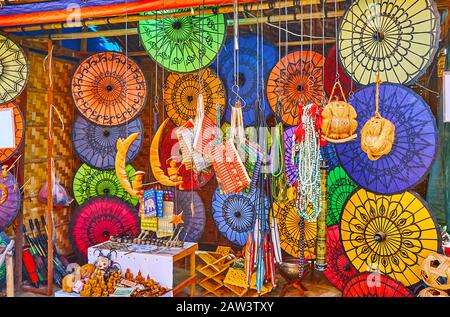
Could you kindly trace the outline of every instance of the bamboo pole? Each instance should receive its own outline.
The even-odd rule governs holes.
[[[138,28],[130,28],[126,29],[119,29],[88,32],[78,32],[61,34],[41,35],[32,38],[41,39],[48,38],[52,40],[86,39],[90,38],[109,37],[131,35],[138,35]],[[325,14],[322,12],[314,12],[312,13],[283,15],[259,17],[255,18],[245,18],[239,19],[239,26],[252,25],[260,23],[272,23],[282,21],[297,21],[301,20],[306,21],[310,19],[318,19],[325,18]],[[334,12],[329,12],[326,17],[329,18],[339,17],[343,15],[345,11],[341,10]],[[234,22],[231,19],[227,21],[228,26],[232,26]]]
[[[166,18],[177,18],[197,15],[204,12],[202,8],[196,8],[192,11],[187,11],[154,15],[147,15],[145,16],[137,14],[127,16],[119,16],[107,18],[103,18],[80,21],[60,23],[54,23],[37,25],[20,27],[4,28],[3,31],[11,33],[14,32],[40,31],[45,30],[53,30],[78,27],[83,27],[107,25],[129,22],[138,22],[144,20],[150,20]],[[287,7],[293,7],[297,5],[301,5],[305,6],[311,4],[315,5],[320,4],[321,0],[300,0],[298,1],[291,0],[287,1],[278,1],[271,4],[267,3],[259,4],[251,3],[238,5],[239,12],[243,12],[259,10],[276,9]],[[204,14],[215,14],[219,13],[224,14],[233,12],[233,6],[223,6],[216,9],[205,9]],[[327,3],[334,3],[335,0],[326,0]],[[342,2],[346,0],[336,0],[337,3]]]
[[[6,256],[6,293],[7,297],[14,297],[14,264],[12,252],[8,252]]]

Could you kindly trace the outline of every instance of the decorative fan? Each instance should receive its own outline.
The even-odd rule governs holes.
[[[337,288],[342,291],[347,281],[358,272],[352,265],[349,261],[344,252],[342,248],[339,231],[339,225],[334,225],[329,227],[328,226],[326,241],[326,261],[327,265],[324,274],[329,281]]]
[[[287,177],[288,182],[288,186],[292,186],[293,184],[297,182],[298,176],[298,174],[297,167],[293,164],[292,159],[292,154],[293,136],[295,132],[296,127],[291,127],[293,128],[286,129],[284,133],[285,158],[285,170]]]
[[[358,271],[363,272],[371,269],[375,269],[384,274],[389,276],[407,286],[414,285],[420,281],[420,264],[430,253],[438,251],[441,245],[441,237],[438,225],[433,215],[419,195],[411,192],[406,192],[390,196],[378,195],[368,192],[363,189],[359,189],[348,199],[341,216],[340,231],[343,248],[350,261]]]
[[[410,85],[418,79],[432,62],[437,51],[440,34],[440,20],[438,10],[433,0],[418,0],[413,3],[402,0],[357,0],[350,7],[342,19],[339,34],[339,52],[340,60],[345,70],[351,75],[354,80],[362,85],[366,85],[375,82],[378,70],[382,81]]]
[[[337,57],[336,46],[335,44],[330,50],[326,58],[326,63],[324,63],[324,89],[327,95],[330,96],[332,92],[336,79],[336,68],[337,70],[338,78],[343,90],[344,95],[343,97],[339,89],[335,90],[335,95],[339,97],[339,100],[344,100],[344,96],[346,99],[351,91],[354,92],[357,88],[357,84],[352,82],[351,78],[349,78],[336,58]]]
[[[436,120],[429,107],[420,96],[408,88],[397,84],[381,84],[379,94],[379,110],[382,116],[392,122],[395,126],[395,140],[391,152],[375,161],[370,160],[367,155],[361,148],[361,130],[364,124],[359,124],[357,131],[358,137],[355,141],[335,145],[341,164],[348,174],[358,185],[376,193],[385,194],[391,194],[403,192],[419,183],[428,172],[434,160],[437,149],[437,133]],[[357,113],[359,122],[365,123],[373,116],[376,88],[374,84],[357,91],[351,101]]]
[[[23,115],[18,106],[13,103],[9,103],[4,105],[0,105],[0,109],[9,108],[13,108],[14,117],[15,137],[15,142],[16,148],[6,148],[0,149],[0,163],[6,161],[12,157],[16,152],[19,147],[20,147],[25,136],[25,131],[24,126],[25,124]]]
[[[364,273],[358,274],[348,281],[343,291],[343,297],[414,297],[409,290],[397,281],[381,274],[373,272],[368,272]]]
[[[221,193],[219,188],[217,188],[214,193],[212,201],[212,214],[217,227],[223,236],[233,243],[239,246],[245,246],[248,235],[253,229],[257,213],[256,201],[260,194],[256,191],[247,195],[243,194],[244,193],[227,195]],[[267,208],[268,210],[268,202],[266,199]]]
[[[205,208],[200,196],[197,192],[182,191],[176,190],[174,192],[174,207],[177,215],[178,213],[183,212],[182,218],[184,222],[184,229],[180,235],[180,239],[189,242],[195,242],[199,241],[203,234],[205,228],[206,220]],[[192,215],[191,206],[191,202],[193,202],[194,208],[194,215]]]
[[[128,122],[127,124],[113,127],[101,126],[92,123],[80,116],[77,116],[72,131],[72,139],[74,148],[81,160],[93,167],[101,169],[114,169],[115,165],[115,159],[117,152],[116,144],[119,138],[125,139],[130,135],[137,132],[141,133],[136,140],[130,147],[127,156],[127,164],[135,159],[141,149],[143,142],[143,125],[139,118]]]
[[[164,100],[167,113],[175,125],[180,126],[190,119],[194,119],[197,112],[197,100],[200,90],[199,73],[187,74],[182,75],[171,73],[166,80],[166,85],[164,93]],[[213,71],[207,68],[201,72],[203,82],[201,91],[204,98],[204,110],[206,115],[215,122],[216,118],[216,104],[218,101],[221,111],[220,116],[222,116],[225,109],[225,94],[221,80],[216,75]]]
[[[139,221],[136,209],[124,201],[114,197],[106,196],[93,198],[77,208],[72,217],[69,230],[69,235],[71,239],[73,247],[77,254],[85,260],[88,247],[107,241],[111,235],[115,235],[124,233],[135,234],[139,231]]]
[[[20,209],[21,196],[19,187],[15,180],[14,175],[8,172],[6,177],[3,177],[0,173],[0,231],[4,230],[12,223]]]
[[[321,106],[323,99],[323,71],[324,59],[322,55],[311,51],[296,51],[282,58],[275,66],[272,70],[267,83],[267,98],[272,109],[282,120],[286,124],[291,125],[295,125],[299,124],[298,103],[308,104],[313,103]]]
[[[29,74],[28,64],[26,56],[21,47],[11,40],[0,34],[0,104],[8,103],[20,95],[26,86]]]
[[[327,225],[330,226],[339,223],[341,214],[344,206],[348,198],[357,187],[357,186],[348,176],[345,171],[342,167],[336,167],[329,173],[327,182],[328,190],[328,198],[327,221]]]
[[[222,46],[226,36],[226,20],[224,14],[201,14],[197,16],[190,16],[175,18],[168,18],[140,21],[138,28],[141,40],[147,53],[161,66],[170,71],[180,73],[190,73],[201,69],[207,66],[213,62]],[[154,12],[149,12],[144,15],[154,15]]]
[[[324,146],[320,148],[321,152],[321,155],[322,159],[326,161],[328,171],[332,170],[334,168],[339,165],[338,159],[335,147],[333,143],[327,142],[328,143]]]
[[[80,205],[82,204],[91,198],[101,196],[115,196],[124,200],[135,206],[139,203],[138,198],[132,197],[122,186],[114,170],[104,171],[89,167],[87,164],[82,164],[76,173],[73,182],[73,190],[76,201]],[[131,182],[133,180],[133,176],[136,171],[131,165],[127,165],[126,170]]]
[[[211,167],[199,173],[192,169],[188,170],[185,165],[181,165],[182,159],[180,147],[175,131],[176,127],[172,127],[164,137],[161,143],[165,145],[160,148],[159,156],[161,167],[165,174],[169,176],[168,169],[170,166],[170,161],[176,161],[177,174],[183,178],[183,182],[180,189],[184,190],[199,189],[208,183],[214,177],[214,169]]]
[[[144,109],[147,92],[147,84],[143,72],[136,63],[123,54],[115,52],[106,52],[93,55],[82,61],[75,72],[72,81],[72,94],[75,105],[79,112],[87,119],[94,123],[104,126],[114,126],[126,123],[136,117]]]
[[[3,286],[4,287],[6,280],[6,265],[4,262],[1,266],[0,264],[0,288],[1,290]],[[4,232],[0,232],[0,247],[7,247],[10,242],[10,240],[8,236]]]
[[[268,39],[261,39],[255,34],[251,34],[240,35],[238,40],[239,68],[238,81],[239,89],[239,96],[245,101],[245,107],[243,107],[243,113],[244,125],[247,127],[255,124],[255,119],[254,106],[257,101],[258,90],[262,92],[261,87],[267,79],[271,69],[275,66],[277,53],[276,48],[272,45]],[[235,64],[234,59],[234,39],[229,39],[220,53],[213,67],[215,70],[219,62],[219,74],[224,83],[229,94],[232,92],[235,81],[233,69]],[[266,96],[261,96],[262,107],[264,105],[264,114],[266,119],[270,116],[271,110],[266,101]],[[227,122],[231,122],[231,106],[229,105],[226,109],[224,118]],[[257,71],[258,67],[261,68],[261,62],[263,71],[258,85]],[[230,104],[235,104],[233,99]]]
[[[281,248],[290,255],[296,257],[300,257],[300,223],[301,219],[299,215],[295,204],[295,200],[291,200],[286,203],[276,202],[273,205],[275,216],[277,220],[280,236]],[[305,243],[305,259],[315,259],[315,250],[317,234],[317,221],[311,222],[304,221]]]

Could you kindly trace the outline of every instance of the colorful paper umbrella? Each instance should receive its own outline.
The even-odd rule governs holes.
[[[8,103],[18,97],[26,86],[28,78],[29,72],[28,64],[26,56],[21,47],[11,40],[0,34],[0,104]]]
[[[345,297],[413,297],[411,292],[399,282],[381,274],[373,272],[367,272],[365,273],[358,274],[348,281],[344,288],[342,296]]]
[[[248,232],[252,232],[257,213],[257,198],[259,193],[256,191],[247,195],[242,193],[226,195],[221,193],[219,188],[217,188],[214,193],[212,201],[212,212],[215,223],[219,231],[226,239],[239,246],[244,246],[248,237]],[[266,202],[268,208],[268,200]]]
[[[75,105],[77,109],[85,118],[94,123],[104,126],[114,126],[123,124],[135,118],[144,109],[147,93],[147,84],[143,72],[136,63],[125,55],[115,52],[105,52],[92,55],[81,62],[74,74],[72,81],[72,94]]]
[[[197,112],[197,100],[200,90],[199,73],[187,74],[182,75],[171,73],[166,80],[166,86],[164,92],[164,99],[167,115],[171,118],[172,122],[179,126],[183,124],[190,119],[194,119]],[[204,114],[216,122],[216,103],[220,104],[221,117],[225,109],[225,94],[221,80],[216,75],[213,71],[207,68],[202,70],[201,74],[203,82],[201,92],[204,98]]]
[[[345,171],[342,167],[335,167],[328,175],[327,187],[328,187],[327,225],[330,226],[339,223],[341,214],[344,206],[348,198],[357,187],[357,186],[348,176]]]
[[[80,116],[77,116],[72,129],[72,137],[73,147],[82,161],[93,167],[101,169],[114,169],[115,165],[115,160],[117,152],[117,140],[121,138],[125,139],[130,135],[137,132],[141,133],[136,140],[131,145],[127,153],[127,163],[132,162],[138,154],[142,146],[144,138],[143,134],[144,130],[141,120],[138,118],[123,125],[111,127],[94,124]]]
[[[322,160],[325,160],[327,165],[327,170],[329,171],[339,165],[339,163],[336,151],[334,144],[327,142],[328,143],[324,146],[320,148]]]
[[[200,172],[197,172],[193,169],[187,169],[186,166],[181,164],[182,160],[181,151],[175,130],[177,128],[172,126],[165,135],[161,143],[165,146],[160,148],[159,155],[162,170],[164,171],[165,175],[169,175],[168,171],[171,161],[175,161],[175,167],[177,170],[177,174],[183,178],[182,189],[183,190],[199,189],[208,183],[214,177],[214,170],[212,166]]]
[[[71,219],[69,231],[73,248],[79,257],[86,258],[88,247],[107,241],[111,235],[115,235],[124,233],[131,234],[136,234],[139,230],[139,221],[136,209],[124,201],[114,197],[106,196],[91,199],[77,208]]]
[[[287,55],[280,60],[271,71],[267,84],[267,98],[272,109],[282,120],[286,124],[291,125],[295,125],[299,124],[298,103],[308,104],[312,103],[320,105],[324,99],[323,90],[323,72],[324,58],[321,54],[310,51],[297,51]]]
[[[295,200],[291,200],[286,203],[277,202],[273,204],[274,211],[278,226],[280,236],[281,248],[290,255],[296,257],[300,257],[300,223],[301,219],[296,208]],[[305,244],[304,253],[306,259],[315,259],[315,252],[317,233],[317,221],[310,222],[304,221]]]
[[[82,164],[76,173],[73,182],[73,192],[78,205],[81,205],[91,198],[101,196],[115,196],[124,200],[135,206],[139,203],[139,199],[130,195],[122,186],[118,178],[117,178],[115,170],[104,171],[93,168],[86,164]],[[127,165],[126,169],[128,177],[130,178],[130,183],[133,179],[133,176],[136,171],[131,165]]]
[[[6,265],[4,262],[0,267],[0,289],[5,286],[6,278]],[[5,232],[0,232],[0,247],[7,247],[10,242],[9,236],[4,233]]]
[[[334,85],[336,81],[336,74],[338,74],[338,78],[343,90],[345,96],[342,95],[339,89],[335,89],[335,96],[339,98],[339,100],[344,100],[344,97],[347,98],[351,90],[354,92],[357,88],[357,83],[352,82],[351,78],[347,75],[338,61],[336,49],[336,45],[333,46],[328,53],[324,67],[324,89],[327,95],[330,96],[332,92]]]
[[[295,132],[296,127],[291,127],[293,128],[286,129],[284,133],[285,158],[285,170],[287,177],[288,182],[288,186],[292,186],[293,184],[297,182],[298,177],[298,173],[297,168],[292,161],[292,154],[293,136]]]
[[[20,204],[21,198],[19,186],[16,182],[15,178],[9,171],[4,179],[0,174],[0,231],[4,230],[12,223],[20,209]]]
[[[174,207],[177,215],[178,213],[183,212],[182,218],[184,222],[184,229],[180,235],[180,239],[189,242],[195,242],[199,241],[203,234],[205,228],[206,220],[205,208],[202,200],[197,192],[182,191],[176,190],[174,192]],[[191,209],[191,205],[192,201],[194,206],[194,215],[192,215]]]
[[[440,29],[440,18],[435,2],[428,0],[419,0],[412,2],[401,0],[356,0],[349,8],[343,18],[339,30],[339,36],[338,49],[341,62],[344,68],[356,82],[365,85],[375,82],[377,73],[379,70],[381,81],[409,85],[416,81],[425,71],[432,62],[439,47]]]
[[[392,122],[395,126],[395,139],[391,152],[375,161],[370,160],[365,152],[361,148],[361,130],[365,123],[374,115],[376,90],[375,85],[368,86],[357,91],[350,101],[357,113],[359,125],[356,132],[358,137],[355,141],[335,145],[342,166],[353,180],[360,186],[376,193],[385,194],[391,194],[403,192],[419,183],[428,172],[434,160],[437,149],[437,130],[435,118],[429,107],[420,96],[408,88],[397,84],[381,84],[379,92],[379,110],[382,116]]]
[[[391,277],[406,286],[414,285],[420,281],[420,263],[432,252],[437,252],[441,247],[441,237],[438,224],[425,202],[416,193],[407,192],[390,196],[372,194],[363,189],[358,189],[348,200],[341,215],[340,232],[343,248],[350,261],[358,271],[363,272],[370,270],[376,270]]]
[[[14,119],[15,137],[15,148],[4,148],[0,149],[0,163],[6,161],[12,157],[16,152],[19,147],[20,147],[25,136],[24,119],[23,115],[18,106],[13,103],[7,103],[9,104],[0,105],[0,109],[9,108],[13,108]]]
[[[201,69],[207,66],[213,62],[222,46],[226,36],[226,20],[224,14],[200,14],[196,16],[139,21],[139,26],[138,28],[141,40],[147,53],[161,66],[170,71],[178,73],[190,73]],[[144,15],[154,15],[155,13],[149,12]]]
[[[356,274],[359,273],[358,272],[349,261],[344,252],[342,248],[339,231],[339,225],[334,225],[329,227],[328,226],[326,241],[326,261],[327,265],[324,274],[329,281],[337,288],[342,291],[347,281]]]
[[[257,100],[258,91],[264,108],[264,113],[266,120],[272,112],[266,101],[266,96],[261,95],[261,86],[266,82],[270,72],[276,63],[277,50],[269,40],[258,38],[256,34],[251,34],[240,35],[238,40],[239,72],[238,76],[239,96],[245,101],[245,107],[243,107],[243,117],[245,126],[252,126],[255,122],[254,106]],[[219,63],[219,75],[225,85],[230,98],[234,97],[232,91],[235,84],[234,72],[229,70],[234,69],[234,52],[235,41],[231,37],[225,44],[224,48],[221,50],[215,63],[211,68],[215,69]],[[226,109],[224,119],[229,123],[231,119],[231,107],[229,103]],[[257,70],[259,66],[260,69],[262,64],[263,73],[260,76],[258,86]],[[235,104],[235,100],[231,100],[231,104]]]

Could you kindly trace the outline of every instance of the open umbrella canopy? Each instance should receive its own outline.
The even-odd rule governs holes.
[[[15,179],[14,175],[8,172],[6,177],[0,176],[0,231],[4,230],[12,223],[20,209],[21,196],[19,187]]]
[[[22,144],[25,136],[25,126],[24,128],[25,123],[23,115],[18,106],[11,102],[6,104],[0,104],[0,109],[11,108],[13,109],[14,120],[15,136],[15,148],[4,148],[0,149],[0,163],[4,162],[11,158],[16,152]]]
[[[344,96],[342,96],[340,89],[336,89],[334,97],[338,97],[340,101],[347,97],[352,90],[354,92],[357,88],[357,83],[353,82],[351,78],[346,74],[339,61],[336,45],[332,45],[334,46],[329,50],[324,67],[324,89],[327,95],[330,96],[332,92],[335,83],[338,78],[343,90]]]
[[[188,73],[197,71],[207,66],[213,62],[222,46],[226,36],[226,22],[224,14],[203,14],[199,11],[198,15],[188,16],[176,18],[168,18],[140,21],[138,29],[144,47],[148,54],[161,66],[170,71],[178,73]],[[147,15],[155,15],[155,12],[148,12]]]
[[[189,242],[195,242],[199,241],[203,234],[205,227],[206,221],[206,217],[205,208],[202,200],[198,193],[194,192],[174,190],[174,207],[177,215],[183,212],[182,218],[184,222],[184,228],[180,236],[180,239]],[[194,215],[192,215],[191,204],[193,202]]]
[[[380,86],[379,93],[379,111],[382,117],[393,123],[395,127],[395,137],[391,152],[374,161],[369,159],[367,155],[361,148],[361,129],[368,120],[374,116],[376,92],[376,85],[371,85],[358,90],[350,101],[357,113],[359,124],[356,133],[359,137],[354,141],[335,145],[341,165],[350,177],[360,186],[372,192],[383,194],[389,194],[400,193],[413,187],[421,181],[431,168],[436,154],[438,143],[438,134],[435,118],[429,107],[421,97],[409,88],[398,84],[385,83]]]
[[[347,282],[343,291],[342,297],[413,297],[412,293],[400,283],[393,279],[375,272],[370,273],[366,272],[357,275]]]
[[[345,171],[342,167],[336,167],[329,172],[327,182],[328,191],[327,218],[327,225],[330,226],[339,223],[341,214],[344,206],[348,198],[356,188],[357,186],[348,176]]]
[[[420,263],[432,252],[436,252],[441,249],[441,237],[438,225],[432,213],[419,195],[411,192],[406,192],[390,196],[373,194],[363,189],[358,189],[348,200],[341,215],[340,232],[343,249],[352,264],[358,271],[363,272],[371,269],[376,270],[400,282],[407,287],[420,282]]]
[[[327,142],[327,144],[326,145],[321,147],[320,149],[321,153],[321,157],[326,163],[328,172],[334,168],[339,165],[339,161],[337,155],[335,147],[333,143]]]
[[[127,122],[135,118],[144,109],[147,93],[147,83],[143,72],[135,62],[123,54],[115,52],[105,52],[92,55],[81,62],[75,71],[72,80],[72,96],[76,107],[80,114],[90,121],[97,124],[105,126],[116,126]]]
[[[431,0],[417,0],[413,2],[401,0],[358,0],[353,2],[343,18],[339,30],[338,40],[340,61],[347,72],[355,81],[362,85],[366,85],[375,82],[378,70],[382,81],[409,85],[413,83],[424,73],[433,60],[435,55],[439,48],[440,28],[440,17],[435,2]]]

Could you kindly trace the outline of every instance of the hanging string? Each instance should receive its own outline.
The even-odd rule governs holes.
[[[338,53],[337,44],[336,42],[335,59],[336,63],[335,72],[335,82],[338,82],[340,77],[339,70]],[[334,12],[335,18],[334,16],[335,28],[335,38],[337,42],[338,36],[338,30],[337,11],[337,0],[334,0]],[[352,35],[353,37],[353,33],[352,31]]]
[[[300,76],[301,82],[303,85],[303,46],[304,36],[303,38],[304,33],[303,16],[303,5],[300,5],[301,12],[300,17],[301,36],[300,54],[301,58],[300,63]],[[301,91],[301,96],[299,101],[301,105],[304,101],[303,98],[303,94]]]
[[[354,86],[353,76],[350,76],[350,90],[349,94],[348,99],[351,99],[353,96],[353,84]],[[351,72],[353,75],[354,71],[354,58],[355,54],[353,50],[352,52],[351,57]],[[351,32],[351,46],[353,49],[354,45],[354,36],[353,38],[354,32]],[[354,25],[354,12],[355,11],[351,10],[351,24]],[[337,43],[336,44],[336,57],[338,54],[338,43]],[[352,0],[351,8],[352,7],[353,8],[355,0]],[[338,64],[338,60],[336,60],[337,65]],[[336,42],[337,42],[337,37],[336,35]],[[337,24],[336,27],[337,29]]]
[[[325,38],[324,40],[325,34],[325,1],[323,1],[322,4],[322,14],[323,12],[322,21],[322,58],[325,59]],[[322,67],[322,106],[325,106],[326,104],[326,99],[325,84],[325,80],[324,71],[323,71],[325,67],[325,60],[324,63]]]

